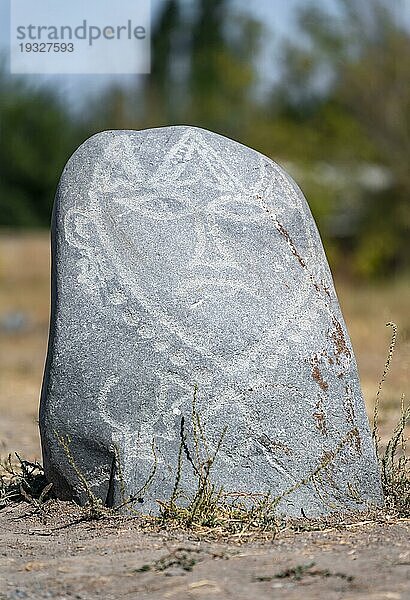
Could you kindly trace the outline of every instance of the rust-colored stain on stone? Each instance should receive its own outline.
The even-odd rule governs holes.
[[[276,228],[279,232],[284,238],[288,244],[292,253],[296,258],[301,266],[306,270],[306,263],[298,251],[289,233],[282,223],[275,219],[274,223]]]
[[[335,354],[340,355],[344,354],[346,356],[350,358],[351,357],[351,353],[347,345],[343,329],[339,321],[333,316],[332,321],[334,326],[334,330],[330,336],[330,337],[334,343],[335,347]]]
[[[328,383],[324,380],[319,369],[317,365],[314,365],[312,369],[312,376],[314,380],[318,383],[322,390],[327,391],[329,387]]]
[[[347,384],[345,387],[345,397],[343,401],[343,405],[346,415],[348,422],[354,427],[356,423],[356,419],[354,406],[351,387]]]
[[[319,368],[319,363],[321,362],[321,358],[319,358],[317,354],[314,354],[311,360],[312,370],[312,376],[313,378],[318,384],[323,391],[327,391],[329,387],[328,383],[325,381],[323,377]],[[323,355],[327,354],[325,352],[321,354]]]
[[[327,430],[326,417],[323,408],[323,402],[321,398],[320,398],[317,403],[315,407],[316,410],[313,414],[316,426],[318,429],[322,434],[323,435],[327,435]]]
[[[357,452],[361,454],[361,439],[359,431],[357,427],[356,427],[352,430],[351,435],[352,433],[352,440],[354,445]]]

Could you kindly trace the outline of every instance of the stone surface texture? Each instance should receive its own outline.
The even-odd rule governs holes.
[[[357,367],[317,228],[303,194],[281,167],[254,150],[206,130],[181,126],[137,131],[110,131],[94,135],[75,152],[64,169],[55,199],[52,229],[52,309],[49,346],[39,413],[45,471],[59,496],[86,502],[85,477],[91,490],[108,505],[117,505],[132,493],[143,497],[142,511],[157,511],[156,499],[169,498],[174,486],[182,428],[188,451],[195,462],[195,443],[191,418],[194,393],[209,453],[214,452],[225,427],[226,433],[211,472],[213,481],[227,490],[283,496],[278,511],[291,515],[321,515],[335,510],[360,509],[382,501],[380,481],[358,378]],[[188,496],[196,490],[195,473],[184,450],[180,486]],[[150,486],[143,486],[157,465]],[[199,440],[203,458],[205,442]]]

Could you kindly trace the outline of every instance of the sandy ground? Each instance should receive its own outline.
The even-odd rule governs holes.
[[[52,502],[46,507],[47,518],[32,515],[32,509],[22,505],[3,510],[0,514],[1,541],[0,562],[0,600],[59,598],[115,600],[125,598],[142,600],[215,598],[223,600],[273,599],[342,599],[407,600],[410,596],[410,555],[409,540],[410,524],[393,522],[389,524],[362,522],[341,529],[329,527],[322,531],[305,532],[281,531],[273,542],[237,544],[196,541],[182,534],[151,533],[140,530],[137,522],[125,519],[79,523],[64,527],[68,523],[75,523],[79,512],[64,503]]]
[[[27,503],[0,510],[0,600],[56,598],[103,599],[217,598],[222,599],[274,598],[375,599],[410,600],[410,565],[409,522],[363,523],[342,529],[331,527],[323,531],[295,533],[289,530],[282,531],[272,543],[220,544],[196,541],[190,537],[140,531],[137,521],[121,520],[70,524],[78,518],[78,511],[70,505],[53,502],[46,506],[47,516],[36,515]],[[49,301],[49,244],[47,234],[17,236],[0,235],[0,453],[3,457],[16,450],[27,459],[40,458],[40,451],[37,422],[38,400],[47,341]],[[385,322],[393,320],[399,325],[399,336],[394,361],[384,389],[381,425],[383,438],[387,439],[397,418],[400,395],[408,390],[410,346],[410,283],[404,280],[377,287],[350,285],[336,280],[336,286],[357,357],[367,408],[370,415],[390,338]],[[190,572],[183,569],[190,561],[194,563]],[[144,564],[151,567],[145,571],[138,571]],[[291,569],[302,576],[296,578]]]

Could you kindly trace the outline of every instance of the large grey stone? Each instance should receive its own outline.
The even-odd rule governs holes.
[[[40,419],[45,471],[59,497],[86,500],[80,472],[96,495],[109,505],[121,503],[121,497],[137,493],[150,475],[156,454],[157,469],[150,488],[142,491],[145,511],[156,510],[155,499],[169,498],[175,481],[182,420],[184,416],[187,448],[194,454],[190,416],[195,385],[198,389],[197,404],[211,453],[216,447],[225,425],[228,429],[212,471],[214,482],[229,491],[268,492],[276,496],[306,480],[280,502],[280,511],[293,515],[317,515],[336,510],[361,507],[382,501],[380,481],[352,349],[340,309],[318,231],[304,197],[292,179],[274,162],[253,150],[214,133],[190,127],[169,127],[140,131],[114,131],[101,133],[88,140],[74,153],[63,172],[55,200],[52,230],[53,290],[49,349],[43,386]],[[193,470],[185,457],[180,486],[189,495],[195,488]],[[60,442],[69,435],[69,453]]]

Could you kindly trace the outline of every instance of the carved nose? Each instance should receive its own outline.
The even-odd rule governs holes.
[[[193,254],[188,263],[189,267],[203,277],[215,277],[219,273],[235,270],[240,271],[240,267],[230,254],[228,246],[221,236],[216,224],[195,220],[195,245]]]

